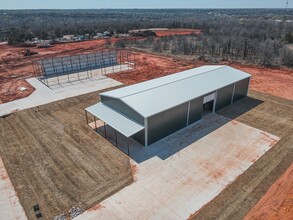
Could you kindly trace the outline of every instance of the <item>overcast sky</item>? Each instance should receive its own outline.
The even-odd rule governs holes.
[[[111,8],[285,8],[286,2],[288,0],[0,0],[0,9],[88,9]],[[293,0],[289,0],[288,8],[292,8],[293,4]]]

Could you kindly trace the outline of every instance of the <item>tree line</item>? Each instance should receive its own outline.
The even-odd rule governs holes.
[[[16,41],[23,40],[29,40],[34,37],[38,37],[44,39],[52,39],[61,37],[68,34],[77,35],[92,34],[107,31],[115,31],[119,33],[126,33],[130,30],[135,29],[158,28],[191,28],[206,29],[206,27],[213,27],[215,20],[231,19],[232,20],[253,20],[262,19],[270,21],[277,20],[293,20],[293,10],[269,9],[102,9],[100,10],[0,10],[0,40],[2,40],[14,37]]]
[[[293,67],[293,51],[288,48],[287,44],[293,43],[293,23],[278,23],[262,19],[252,20],[218,19],[213,21],[210,21],[208,25],[202,25],[202,34],[198,35],[193,34],[186,36],[169,36],[158,38],[151,37],[145,40],[135,41],[128,41],[126,40],[116,43],[116,47],[136,47],[142,49],[150,49],[155,52],[166,52],[176,55],[180,54],[189,55],[193,55],[200,59],[206,60],[212,62],[218,62],[222,60],[228,60],[259,64],[268,66],[277,65],[281,65]]]

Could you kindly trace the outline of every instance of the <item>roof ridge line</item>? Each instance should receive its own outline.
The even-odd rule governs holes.
[[[209,72],[215,71],[216,69],[220,69],[228,66],[224,65],[219,65],[221,66],[212,70],[207,71],[194,75],[181,79],[167,83],[157,86],[137,92],[130,94],[120,97],[118,97],[120,100],[126,97],[134,95],[147,91],[161,87],[167,85],[180,81],[190,78]],[[178,73],[173,73],[173,74],[177,74]],[[188,69],[191,70],[193,69]],[[186,71],[188,71],[187,69]],[[177,72],[179,73],[181,72]],[[172,75],[171,73],[170,75]],[[157,77],[156,79],[158,79]]]

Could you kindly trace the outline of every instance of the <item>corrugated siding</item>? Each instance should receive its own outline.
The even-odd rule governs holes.
[[[223,88],[218,90],[217,97],[216,106],[215,110],[217,111],[231,104],[233,93],[234,83]]]
[[[234,102],[244,97],[246,97],[248,89],[249,83],[249,78],[242,80],[238,82],[236,82],[234,94],[233,101]]]
[[[153,116],[148,119],[148,145],[149,145],[175,132],[185,127],[187,123],[187,115],[188,103],[185,103],[178,106],[165,111]]]
[[[101,102],[107,106],[117,111],[133,120],[142,125],[144,125],[144,118],[131,108],[121,101],[121,100],[105,96],[101,95],[100,98],[101,98]]]
[[[188,124],[191,124],[201,119],[202,115],[203,107],[203,97],[202,97],[195,99],[190,101],[190,102],[189,119]]]

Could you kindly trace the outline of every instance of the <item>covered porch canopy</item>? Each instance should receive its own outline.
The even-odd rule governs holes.
[[[96,118],[98,118],[104,122],[105,139],[107,136],[105,124],[107,124],[115,130],[115,142],[117,147],[117,136],[116,131],[120,132],[123,135],[128,138],[140,131],[144,129],[144,126],[141,125],[128,118],[114,110],[101,103],[99,103],[85,109],[86,117],[87,124],[89,124],[87,112],[94,116],[95,128],[96,129],[97,128],[96,123]],[[128,153],[129,155],[129,151],[128,149]],[[129,145],[128,148],[129,150]]]

